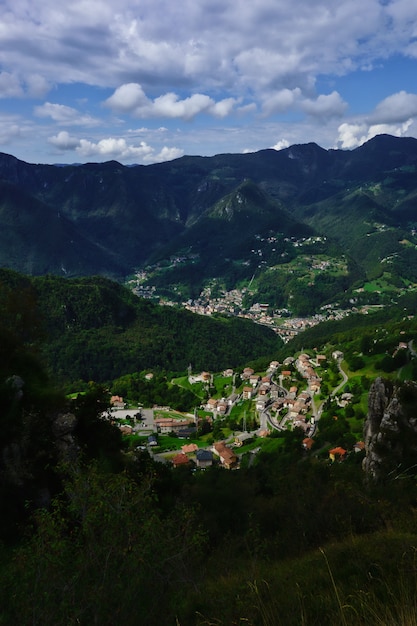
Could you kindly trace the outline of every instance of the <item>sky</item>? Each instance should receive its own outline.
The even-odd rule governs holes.
[[[208,156],[221,153],[246,153],[268,148],[281,149],[293,144],[315,142],[324,148],[354,149],[379,133],[417,137],[417,0],[181,0],[69,0],[0,0],[0,151],[31,163],[80,163],[116,160],[124,164],[151,164],[189,155]]]

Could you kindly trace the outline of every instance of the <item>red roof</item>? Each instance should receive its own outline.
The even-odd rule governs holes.
[[[336,447],[333,449],[329,450],[329,456],[330,454],[342,456],[346,455],[347,451],[341,447],[339,446],[340,447]]]
[[[172,462],[174,466],[186,465],[189,461],[188,457],[184,453],[180,453],[173,457]]]

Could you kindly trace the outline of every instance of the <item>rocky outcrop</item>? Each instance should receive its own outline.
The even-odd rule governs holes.
[[[79,448],[74,436],[74,431],[77,423],[77,419],[73,413],[59,413],[53,422],[52,427],[56,447],[60,458],[64,461],[74,460],[78,456]]]
[[[364,437],[366,454],[363,464],[368,480],[379,482],[389,479],[394,479],[407,475],[417,462],[417,383],[409,382],[397,385],[378,377],[372,385],[369,392],[368,407],[368,414],[364,426]]]

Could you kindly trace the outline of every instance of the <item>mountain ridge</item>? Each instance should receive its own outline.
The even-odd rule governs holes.
[[[404,247],[397,242],[410,239],[412,248],[416,244],[410,234],[416,222],[415,203],[417,196],[417,139],[379,135],[354,150],[325,149],[312,142],[292,145],[280,151],[268,149],[246,154],[221,154],[210,157],[184,156],[172,161],[158,164],[125,166],[115,161],[58,166],[26,163],[6,154],[0,154],[0,223],[4,232],[0,254],[0,266],[35,275],[52,274],[74,276],[99,274],[122,280],[158,260],[169,264],[170,257],[192,254],[195,272],[188,267],[175,283],[167,273],[157,279],[171,292],[179,285],[181,292],[198,291],[204,281],[215,279],[230,288],[254,275],[253,253],[257,238],[288,236],[289,222],[293,225],[291,234],[300,240],[308,232],[328,239],[325,254],[341,257],[346,252],[357,267],[355,278],[362,273],[363,279],[384,273],[380,262],[387,257],[404,257]],[[244,184],[252,186],[253,193],[239,224],[238,204],[234,207],[231,221],[230,198],[237,198]],[[14,210],[32,224],[30,247],[24,237],[18,221],[4,218]],[[375,253],[364,263],[359,253],[365,247],[371,233]],[[265,259],[255,269],[259,275],[272,267],[270,258]],[[397,241],[393,234],[389,246],[384,232],[396,228]],[[203,255],[196,271],[195,256]],[[55,227],[57,214],[62,222],[60,228]],[[288,247],[281,243],[281,254],[285,255]],[[13,193],[19,201],[9,204]],[[43,219],[36,216],[42,205]],[[224,242],[216,251],[216,240]],[[240,270],[233,274],[233,265]]]

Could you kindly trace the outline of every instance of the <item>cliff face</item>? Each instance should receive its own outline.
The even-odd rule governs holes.
[[[376,482],[388,479],[395,479],[407,474],[417,464],[417,383],[409,382],[400,385],[396,385],[377,377],[370,389],[368,403],[368,414],[364,426],[364,438],[366,449],[366,455],[363,466],[368,478]]]

